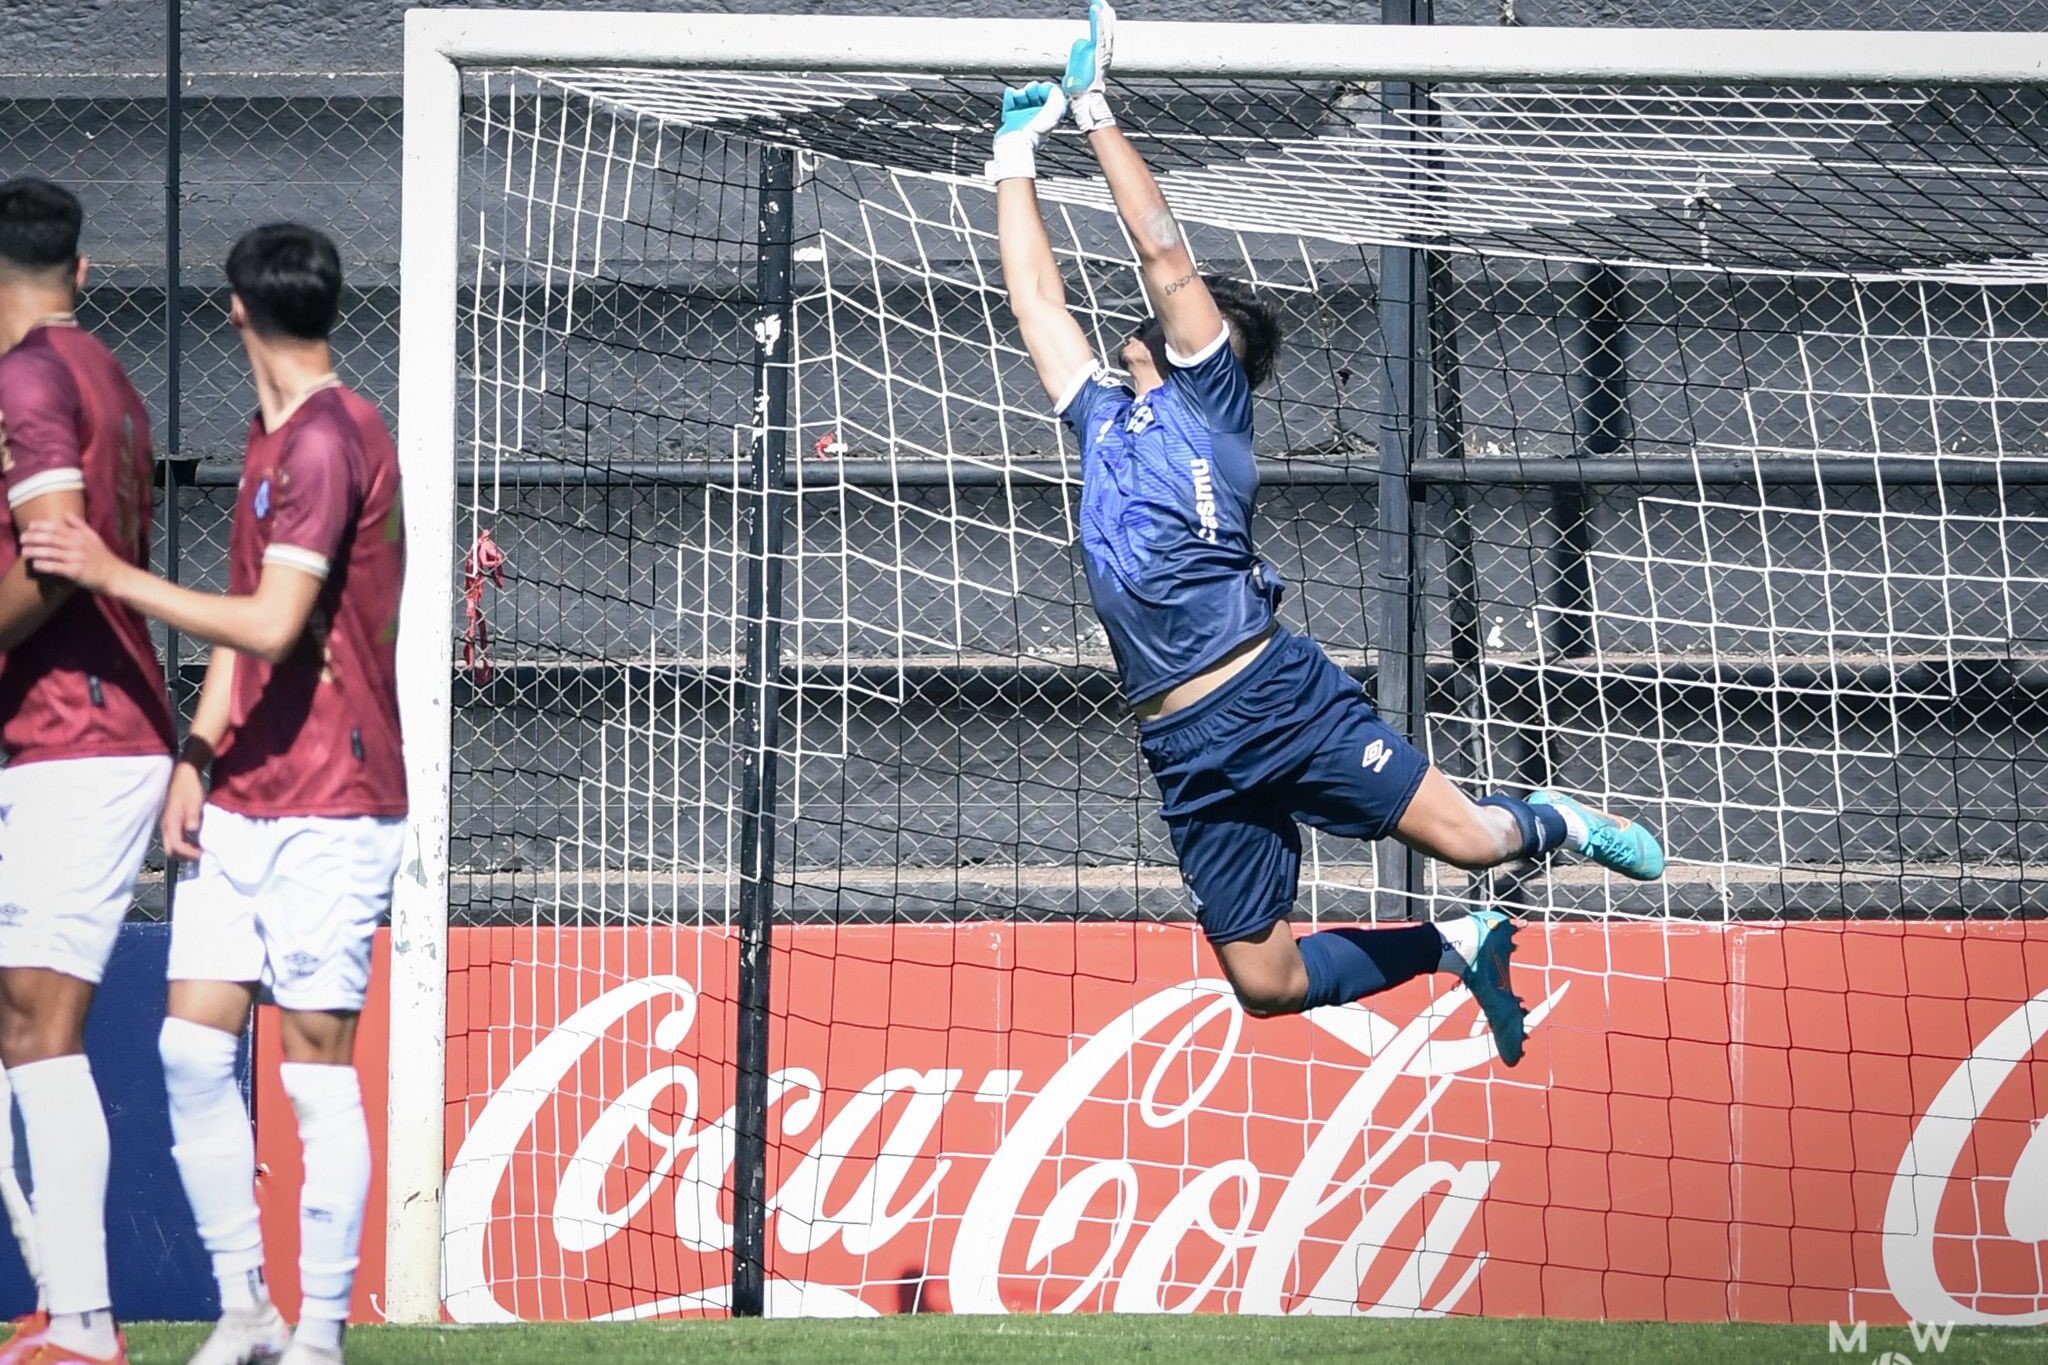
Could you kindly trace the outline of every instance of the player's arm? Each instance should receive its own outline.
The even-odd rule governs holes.
[[[1039,137],[1057,123],[1066,106],[1063,96],[1051,82],[1005,91],[1002,119],[994,140],[989,172],[997,184],[998,244],[1004,283],[1022,339],[1048,396],[1059,402],[1069,395],[1078,378],[1093,369],[1096,357],[1083,331],[1068,310],[1063,282],[1042,217],[1035,186],[1035,150]]]
[[[275,664],[289,655],[304,635],[330,566],[361,504],[347,436],[331,425],[311,425],[297,433],[281,455],[269,525],[270,536],[255,592],[243,594],[213,594],[176,585],[113,555],[87,524],[76,518],[43,523],[23,533],[23,550],[37,570],[71,579],[80,586],[114,598],[186,634]]]
[[[28,556],[22,555],[0,577],[0,653],[17,648],[51,618],[76,588],[72,582],[33,571]],[[82,519],[84,508],[83,493],[72,488],[34,497],[13,510],[16,526],[23,532],[36,525],[69,517]]]
[[[1098,0],[1090,7],[1090,36],[1075,42],[1062,83],[1077,125],[1083,130],[1111,191],[1120,216],[1138,252],[1143,282],[1171,352],[1188,358],[1202,353],[1224,334],[1225,325],[1202,280],[1176,221],[1149,167],[1115,122],[1106,101],[1106,78],[1110,64],[1115,15],[1111,6]]]
[[[0,376],[0,476],[18,535],[34,525],[68,516],[84,516],[84,481],[77,426],[78,397],[71,374],[53,357],[21,355]],[[0,652],[17,648],[56,613],[73,590],[72,583],[35,573],[24,554],[0,578]]]
[[[184,744],[169,780],[159,830],[166,852],[173,857],[190,860],[200,856],[199,834],[206,790],[206,775],[231,720],[235,650],[218,645],[213,649]]]
[[[81,587],[124,603],[182,633],[274,663],[288,656],[303,634],[325,577],[293,564],[265,562],[254,594],[215,594],[180,586],[118,558],[84,519],[74,515],[28,527],[21,535],[24,555],[38,572],[63,578]]]

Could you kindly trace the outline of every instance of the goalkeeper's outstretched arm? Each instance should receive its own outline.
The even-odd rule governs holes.
[[[1025,345],[1048,396],[1059,402],[1070,394],[1077,378],[1094,365],[1095,356],[1086,336],[1067,308],[1063,281],[1042,218],[1035,187],[1035,148],[1040,134],[1056,125],[1066,106],[1057,86],[1044,83],[1006,92],[989,173],[997,182],[998,245],[1005,287]]]
[[[1138,252],[1144,284],[1171,352],[1190,357],[1217,340],[1225,325],[1196,267],[1177,223],[1149,167],[1117,125],[1106,100],[1106,79],[1110,63],[1115,15],[1111,6],[1099,0],[1090,6],[1090,35],[1075,42],[1062,83],[1077,125],[1083,130],[1104,174],[1124,224]]]

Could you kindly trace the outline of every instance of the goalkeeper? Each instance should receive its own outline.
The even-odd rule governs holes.
[[[1360,840],[1393,836],[1428,855],[1471,870],[1570,849],[1630,878],[1661,876],[1665,855],[1651,832],[1551,792],[1470,800],[1378,716],[1357,685],[1311,641],[1275,620],[1282,585],[1251,544],[1256,485],[1252,393],[1272,372],[1281,337],[1275,317],[1245,289],[1200,275],[1151,171],[1119,129],[1104,96],[1115,14],[1097,2],[1061,81],[1006,91],[989,174],[995,180],[1003,277],[1023,341],[1044,387],[1080,443],[1083,473],[1080,524],[1088,585],[1138,721],[1142,750],[1159,786],[1165,821],[1204,931],[1246,1012],[1267,1017],[1355,1000],[1432,971],[1454,972],[1478,999],[1508,1065],[1521,1057],[1526,1019],[1508,978],[1514,926],[1495,909],[1433,924],[1327,930],[1296,939],[1286,923],[1296,896],[1303,824]],[[1133,243],[1155,315],[1123,342],[1118,357],[1129,383],[1101,365],[1072,315],[1037,202],[1034,149],[1069,109],[1096,157]]]

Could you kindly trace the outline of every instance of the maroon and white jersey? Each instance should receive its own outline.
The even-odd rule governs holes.
[[[0,515],[0,574],[10,570],[20,553],[13,509],[50,492],[81,491],[87,520],[115,554],[135,565],[147,565],[152,509],[152,456],[145,409],[121,365],[98,340],[63,315],[38,325],[0,359],[0,484],[5,484],[6,504]],[[143,617],[117,601],[76,591],[33,635],[0,658],[0,743],[11,764],[89,757],[143,756],[168,753],[173,743],[173,723],[161,670]]]
[[[266,563],[284,564],[325,579],[305,631],[289,657],[273,666],[249,655],[235,656],[232,721],[213,769],[210,801],[245,816],[399,816],[408,810],[397,702],[395,648],[404,553],[398,465],[393,441],[375,407],[335,381],[309,394],[275,431],[265,431],[259,415],[252,423],[230,538],[230,593],[253,594]]]

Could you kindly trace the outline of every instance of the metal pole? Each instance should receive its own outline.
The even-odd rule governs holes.
[[[174,582],[180,578],[181,529],[177,469],[182,454],[181,429],[182,312],[181,281],[181,167],[182,107],[181,0],[166,0],[165,177],[166,256],[164,322],[165,393],[162,459],[164,463],[166,559],[167,576]],[[167,663],[175,702],[179,681],[180,635],[173,629],[167,635]]]
[[[789,495],[783,489],[789,436],[792,325],[791,284],[794,154],[789,148],[765,147],[761,155],[758,231],[756,350],[756,431],[750,487],[752,510],[748,550],[747,624],[739,733],[742,763],[736,1046],[733,1273],[731,1307],[734,1316],[757,1317],[764,1313],[769,1009],[777,807],[783,551]]]
[[[1384,365],[1378,515],[1379,625],[1376,644],[1380,663],[1376,705],[1395,729],[1426,744],[1424,657],[1415,510],[1419,490],[1408,475],[1413,462],[1424,454],[1429,376],[1426,272],[1421,252],[1406,246],[1388,246],[1380,251],[1379,305]],[[1407,915],[1422,914],[1423,863],[1420,854],[1390,839],[1378,851],[1379,885],[1402,894]],[[1404,82],[1388,82],[1382,87],[1390,142],[1412,140],[1411,116],[1428,105],[1427,88]],[[1432,18],[1432,0],[1382,0],[1382,25],[1429,24]]]
[[[1467,757],[1477,764],[1484,742],[1484,710],[1480,703],[1483,653],[1479,581],[1471,512],[1471,488],[1458,483],[1448,489],[1449,513],[1445,528],[1445,613],[1453,671],[1454,704],[1469,722],[1465,742]],[[1451,306],[1456,293],[1452,264],[1445,253],[1425,253],[1428,309],[1426,316],[1434,391],[1434,429],[1442,459],[1463,463],[1466,457],[1462,381],[1456,319]],[[1410,463],[1411,480],[1424,488]]]
[[[1573,459],[1614,459],[1627,449],[1627,354],[1625,286],[1618,272],[1606,265],[1592,265],[1583,270],[1567,380],[1574,425]],[[1592,530],[1583,484],[1558,485],[1552,496],[1558,534],[1554,552],[1557,597],[1548,632],[1550,649],[1557,658],[1582,657],[1593,649],[1590,557]]]
[[[164,367],[163,444],[159,462],[163,474],[165,574],[173,582],[181,581],[182,511],[180,503],[182,323],[181,272],[181,167],[182,107],[181,0],[165,0],[165,236]],[[174,713],[184,715],[187,690],[183,687],[180,632],[167,627],[165,649],[166,680]],[[175,859],[166,854],[164,890],[167,916],[174,904],[177,880]]]

